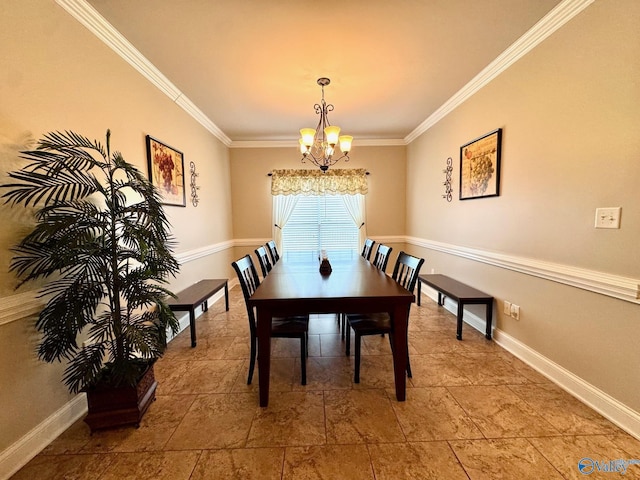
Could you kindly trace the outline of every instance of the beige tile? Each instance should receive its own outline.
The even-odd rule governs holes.
[[[358,390],[342,390],[326,391],[324,396],[327,430],[327,444],[333,444],[375,443],[388,442],[405,442],[405,437],[397,420],[389,398],[383,389],[362,389]]]
[[[409,399],[404,402],[393,402],[392,406],[404,433],[408,441],[419,441],[484,438],[480,430],[476,427],[471,419],[460,406],[445,387],[433,387],[431,388],[415,388],[411,390]],[[394,391],[388,390],[390,396],[396,395]]]
[[[241,449],[207,450],[202,453],[189,480],[280,480],[282,475],[284,448],[253,448],[251,449]]]
[[[537,384],[533,385],[513,385],[508,387],[526,401],[539,415],[545,419],[559,431],[564,434],[596,434],[615,433],[619,431],[617,427],[592,409],[588,407],[555,385],[547,384]]]
[[[463,368],[459,366],[459,356],[456,354],[426,354],[422,355],[414,355],[410,357],[413,378],[410,380],[415,387],[440,386],[452,386],[471,385],[471,381],[467,378],[466,373]]]
[[[479,353],[467,350],[465,351],[460,351],[460,355],[456,357],[457,366],[463,370],[473,385],[508,385],[529,383],[528,379],[514,368],[499,355],[490,353]]]
[[[346,340],[342,338],[338,332],[334,334],[324,334],[320,335],[321,356],[331,357],[346,356]],[[351,351],[354,352],[354,340],[352,336],[351,341]]]
[[[333,314],[322,314],[318,315],[310,315],[309,332],[311,334],[334,334],[339,333],[339,325],[337,319],[337,315]]]
[[[360,378],[360,384],[353,384],[353,388],[358,389],[372,389],[395,387],[395,380],[393,366],[393,358],[391,354],[386,355],[361,355]],[[354,372],[352,370],[352,381]],[[351,357],[353,362],[353,357]]]
[[[459,351],[460,347],[455,337],[455,329],[451,334],[431,331],[426,332],[422,331],[418,332],[410,332],[409,339],[409,343],[415,350],[417,354],[450,353],[454,353]]]
[[[45,455],[57,455],[64,454],[79,453],[84,446],[90,441],[91,437],[90,429],[83,419],[78,420],[50,444],[46,447],[45,447],[41,453]]]
[[[270,392],[290,391],[293,389],[294,375],[294,369],[299,369],[300,367],[295,358],[272,358],[270,368]],[[257,358],[251,385],[247,385],[247,381],[249,365],[249,359],[247,359],[242,366],[234,384],[232,388],[232,393],[255,392],[257,398],[259,390],[259,372]]]
[[[608,435],[607,437],[617,446],[622,449],[626,452],[629,458],[640,459],[640,440],[633,437],[621,431],[614,435]]]
[[[476,425],[487,438],[497,438],[504,437],[558,435],[559,431],[552,426],[522,399],[506,386],[492,386],[447,387],[457,401],[471,418]]]
[[[468,478],[447,442],[410,442],[403,443],[372,444],[368,446],[375,474],[377,480],[467,480]]]
[[[121,453],[115,454],[114,459],[107,467],[99,478],[103,480],[120,480],[124,478],[129,478],[139,480],[188,480],[200,455],[200,451],[166,451],[168,452]]]
[[[167,443],[165,449],[172,450],[224,448],[231,448],[244,447],[252,421],[258,410],[258,400],[254,394],[210,394],[198,396],[194,401],[177,428]]]
[[[161,451],[174,432],[196,398],[195,395],[170,395],[168,396],[158,396],[145,414],[138,428],[131,426],[95,432],[90,436],[88,441],[81,451],[83,453]]]
[[[365,445],[324,445],[320,446],[300,447],[286,447],[283,480],[333,480],[338,479],[361,480],[374,480],[369,454]]]
[[[523,480],[544,480],[564,479],[549,461],[524,438],[510,438],[512,439],[452,441],[450,443],[457,457],[462,464],[470,479],[475,480],[514,479]]]
[[[272,338],[271,343],[271,358],[296,357],[300,358],[300,340],[293,338]],[[319,335],[310,335],[308,337],[308,344],[309,356],[320,356],[320,340]]]
[[[529,440],[566,479],[609,479],[613,478],[640,479],[640,465],[629,465],[626,473],[622,477],[621,472],[599,471],[598,468],[611,468],[611,461],[632,459],[627,452],[614,443],[609,437],[602,435],[590,435],[586,436],[568,436],[535,438]]]
[[[299,358],[295,359],[296,365],[294,371],[295,376],[293,386],[293,391],[316,391],[340,389],[352,389],[353,373],[352,359],[344,356],[337,357],[309,357],[307,360],[307,385],[303,386],[300,382],[301,377],[300,362]]]
[[[241,374],[244,364],[244,360],[201,360],[195,361],[184,362],[184,368],[179,378],[175,379],[171,387],[170,393],[175,394],[227,393],[231,391],[237,377]]]
[[[323,402],[323,396],[321,392],[270,392],[269,407],[265,408],[259,407],[248,434],[246,447],[318,445],[326,443],[325,420]]]
[[[13,476],[12,475],[11,480],[57,480],[63,479],[84,480],[96,480],[96,472],[103,472],[114,460],[114,454],[108,455],[107,454],[99,455],[38,455]]]

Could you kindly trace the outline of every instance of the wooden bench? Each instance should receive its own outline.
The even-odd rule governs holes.
[[[484,304],[486,307],[486,332],[485,337],[491,340],[493,297],[447,276],[439,274],[419,274],[417,304],[420,305],[421,289],[421,283],[424,283],[438,292],[438,305],[444,305],[444,297],[448,297],[457,301],[457,332],[456,336],[458,340],[462,340],[463,306],[469,304]]]
[[[191,346],[196,347],[195,308],[202,305],[203,312],[208,310],[208,299],[223,288],[224,288],[226,311],[230,310],[229,309],[228,279],[206,279],[198,282],[179,292],[176,296],[177,298],[169,298],[167,304],[172,311],[185,311],[189,312],[190,329],[191,337]]]

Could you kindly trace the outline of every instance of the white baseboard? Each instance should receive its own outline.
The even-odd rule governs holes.
[[[82,393],[77,395],[70,401],[16,442],[0,454],[0,480],[7,480],[40,452],[76,421],[86,414],[87,410],[86,395]]]
[[[640,414],[556,363],[499,329],[492,327],[492,337],[496,343],[576,398],[640,441]],[[484,334],[486,329],[486,320],[466,310],[463,317],[464,322]],[[453,314],[457,316],[457,303],[447,297],[444,303],[444,307]],[[422,293],[437,302],[437,295],[436,291],[422,284]]]

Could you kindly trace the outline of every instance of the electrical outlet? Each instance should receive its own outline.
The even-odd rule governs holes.
[[[595,218],[595,228],[604,229],[620,229],[620,221],[621,207],[611,207],[609,208],[597,208]]]
[[[510,316],[511,314],[511,303],[507,301],[504,301],[503,312],[506,315]]]
[[[520,308],[518,305],[512,304],[511,305],[511,315],[514,319],[519,320],[520,318]]]

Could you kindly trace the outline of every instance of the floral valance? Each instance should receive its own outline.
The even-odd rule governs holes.
[[[354,195],[359,194],[365,195],[368,191],[366,173],[366,169],[334,169],[324,172],[317,170],[289,169],[285,170],[272,170],[272,195],[301,195],[344,194]]]

